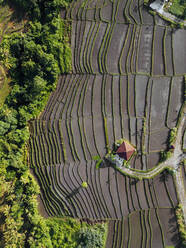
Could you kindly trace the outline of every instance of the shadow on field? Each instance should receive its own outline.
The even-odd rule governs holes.
[[[73,190],[70,194],[66,196],[66,199],[69,199],[73,197],[78,193],[79,193],[79,192],[82,187],[80,185],[79,187]]]

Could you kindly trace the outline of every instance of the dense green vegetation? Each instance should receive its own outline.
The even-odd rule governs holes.
[[[46,220],[47,227],[48,226],[50,231],[49,232],[51,237],[52,243],[52,247],[55,248],[59,248],[63,247],[68,248],[81,248],[85,247],[94,248],[99,248],[103,247],[106,239],[105,232],[106,228],[106,224],[96,224],[90,228],[90,225],[83,223],[80,224],[80,222],[74,219],[69,218],[65,219],[50,218]]]
[[[48,247],[74,247],[69,242],[77,242],[78,233],[81,229],[79,244],[79,248],[84,240],[84,235],[82,238],[82,231],[79,224],[72,221],[64,223],[64,221],[51,219],[45,220],[39,215],[37,207],[37,196],[39,192],[39,188],[29,171],[27,160],[27,143],[29,136],[29,132],[27,122],[38,115],[44,107],[51,91],[55,88],[59,74],[71,71],[71,55],[69,43],[70,25],[59,17],[60,8],[67,6],[68,1],[58,0],[39,1],[29,0],[15,1],[12,0],[8,2],[23,13],[24,18],[32,20],[26,24],[23,32],[11,34],[6,36],[1,44],[0,55],[1,64],[5,64],[9,71],[11,91],[4,102],[0,109],[0,215],[1,222],[0,235],[0,247]],[[92,231],[87,232],[93,232],[93,239],[100,235],[103,237],[102,232],[105,229],[101,226]],[[63,231],[69,233],[69,226],[74,234],[69,236],[71,240],[67,239]],[[0,1],[1,4],[6,4],[5,1]]]
[[[180,204],[179,204],[176,209],[176,213],[177,221],[179,229],[180,235],[182,246],[182,247],[186,247],[186,227],[184,221],[183,212],[182,208],[183,209],[182,205]]]
[[[186,1],[184,0],[174,0],[169,3],[170,6],[168,7],[168,11],[172,14],[179,18],[184,19],[186,19]],[[171,6],[170,4],[171,2]]]

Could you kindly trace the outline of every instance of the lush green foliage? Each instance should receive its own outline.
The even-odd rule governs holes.
[[[104,233],[105,231],[103,227],[102,226],[101,232],[98,228],[96,229],[92,229],[85,227],[80,230],[78,234],[79,239],[79,243],[77,247],[78,248],[86,248],[84,247],[91,248],[100,248],[104,246]]]
[[[81,248],[85,247],[89,248],[94,247],[94,248],[99,247],[103,247],[104,245],[105,240],[106,224],[97,224],[93,226],[91,226],[85,223],[81,223],[81,225],[79,221],[70,218],[66,219],[60,219],[50,218],[46,220],[46,223],[48,227],[52,242],[52,247],[55,248],[63,248],[61,247],[70,248]]]
[[[177,221],[179,229],[180,236],[181,240],[181,247],[186,247],[186,227],[184,221],[182,206],[183,205],[179,204],[176,209],[176,213]]]
[[[172,14],[179,18],[184,19],[186,19],[186,1],[184,0],[174,0],[170,2],[172,3],[171,4],[169,8],[168,6],[168,11]]]

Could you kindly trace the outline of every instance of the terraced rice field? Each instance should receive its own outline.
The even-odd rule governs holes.
[[[141,0],[115,0],[111,1],[107,0],[73,1],[65,16],[72,24],[71,44],[72,48],[73,68],[72,73],[60,77],[57,88],[52,94],[44,111],[39,118],[30,122],[30,163],[39,181],[42,192],[41,196],[48,215],[53,216],[69,215],[76,218],[107,219],[111,220],[109,240],[106,247],[128,247],[135,248],[138,243],[143,247],[163,247],[167,245],[175,245],[179,242],[178,231],[173,208],[177,205],[178,201],[172,176],[161,174],[152,179],[137,181],[121,174],[108,165],[96,170],[95,162],[91,158],[96,155],[103,157],[117,139],[126,138],[136,147],[137,153],[131,161],[131,168],[146,170],[156,166],[160,158],[160,152],[167,148],[167,139],[171,128],[175,127],[180,109],[183,102],[182,92],[184,85],[185,66],[184,66],[186,46],[184,39],[186,31],[182,30],[175,31],[164,21],[148,13]],[[88,182],[88,188],[81,188],[82,181]],[[167,213],[167,220],[163,217]],[[135,235],[135,239],[130,239]]]

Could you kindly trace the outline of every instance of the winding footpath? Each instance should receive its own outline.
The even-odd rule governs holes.
[[[181,169],[181,163],[185,158],[186,160],[186,154],[184,154],[181,147],[183,134],[185,129],[186,113],[186,106],[184,106],[180,119],[180,121],[178,127],[177,134],[175,142],[175,148],[172,156],[166,160],[164,162],[160,163],[152,169],[151,170],[143,171],[122,167],[121,171],[125,174],[131,177],[143,179],[148,179],[152,178],[163,171],[164,169],[169,168],[173,170],[174,172],[174,180],[179,202],[183,205],[183,210],[184,220],[186,224],[186,194],[183,181]]]

